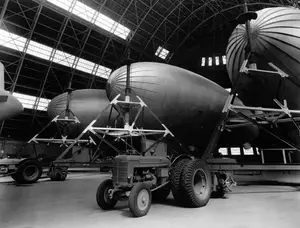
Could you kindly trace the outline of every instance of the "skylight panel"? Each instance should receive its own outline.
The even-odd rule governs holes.
[[[204,57],[202,57],[201,64],[201,66],[205,66],[206,58]]]
[[[40,98],[39,102],[37,106],[37,110],[44,111],[46,111],[47,108],[50,101],[51,101],[50,99]]]
[[[23,37],[10,33],[4,30],[0,29],[0,45],[22,52],[23,52],[27,39]]]
[[[94,63],[90,61],[83,59],[59,50],[54,49],[45,45],[41,44],[31,40],[29,43],[26,53],[50,61],[52,61],[61,65],[68,66],[66,67],[74,68],[87,73],[96,75],[107,79],[111,72],[111,69],[105,67]],[[0,29],[0,44],[9,48],[17,50],[24,51],[24,47],[27,39],[5,31]],[[74,63],[78,58],[78,62],[76,67],[74,67]],[[54,53],[53,60],[50,58],[52,53]],[[16,41],[20,43],[20,45],[15,45]],[[100,66],[97,69],[96,66]]]
[[[14,96],[22,103],[23,107],[29,109],[33,109],[36,99],[36,97],[34,96],[27,95],[14,92],[13,95]]]
[[[87,73],[91,74],[94,68],[95,64],[95,63],[89,61],[84,59],[80,58],[76,66],[76,69],[80,70]]]
[[[226,56],[224,54],[222,57],[222,62],[225,66],[226,62]]]
[[[73,1],[78,1],[76,0],[46,0],[49,2],[65,10],[70,11],[71,9],[71,8]]]
[[[126,27],[118,23],[117,24],[116,29],[112,32],[116,35],[124,39],[126,39],[130,32],[130,31],[131,30]]]
[[[36,42],[31,40],[27,49],[27,51],[26,53],[43,59],[48,60],[50,59],[51,53],[53,50],[52,48],[42,44]]]
[[[94,19],[93,18],[96,13],[98,13],[97,11],[78,1],[76,1],[74,8],[73,7],[72,13],[76,15],[89,22],[94,23]]]
[[[69,67],[71,67],[72,69],[74,61],[76,57],[70,54],[57,50],[56,50],[53,60],[53,62]]]
[[[115,21],[108,17],[100,13],[99,14],[95,21],[95,24],[99,27],[106,30],[107,31],[112,32],[115,24]]]
[[[160,46],[159,46],[155,54],[156,55],[160,55],[158,54],[162,51],[162,47]]]
[[[219,63],[219,57],[217,55],[215,58],[215,63],[218,67]]]
[[[212,66],[212,57],[209,57],[208,60],[208,66]]]
[[[126,39],[130,32],[130,29],[118,23],[112,19],[100,13],[88,6],[81,2],[77,0],[46,0],[49,2],[85,20],[91,23],[93,23],[99,27],[107,31],[112,33],[117,36],[121,37],[122,39]],[[96,13],[97,14],[99,15],[95,17]]]
[[[102,77],[108,79],[109,75],[110,75],[112,70],[109,68],[103,67],[105,66],[97,65],[96,63],[96,66],[98,66],[96,74],[96,76]]]
[[[160,45],[155,53],[155,55],[163,59],[166,59],[167,55],[168,57],[169,51],[167,49],[163,48],[162,48]]]

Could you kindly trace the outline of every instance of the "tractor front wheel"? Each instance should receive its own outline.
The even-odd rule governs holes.
[[[99,207],[103,210],[110,210],[114,208],[118,201],[115,199],[114,198],[110,198],[109,194],[109,190],[111,190],[114,188],[113,185],[113,181],[110,179],[106,179],[100,184],[97,190],[96,196],[96,200],[98,204]]]
[[[149,211],[151,206],[152,200],[152,196],[151,191],[147,184],[141,182],[136,184],[135,184],[130,193],[128,202],[129,204],[129,208],[131,212],[134,217],[141,217],[146,215]]]

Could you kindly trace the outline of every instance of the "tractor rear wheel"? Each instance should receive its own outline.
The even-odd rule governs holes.
[[[178,204],[183,205],[184,203],[184,201],[182,197],[183,193],[182,188],[180,185],[180,181],[182,172],[184,168],[189,161],[192,161],[189,159],[183,159],[181,160],[180,160],[174,164],[170,171],[170,180],[172,192],[173,197]]]
[[[183,197],[186,202],[186,206],[191,207],[200,207],[205,206],[208,202],[210,198],[212,190],[212,178],[207,164],[203,161],[199,159],[195,159],[197,160],[192,160],[186,164],[182,172],[181,181],[181,186],[183,190]]]

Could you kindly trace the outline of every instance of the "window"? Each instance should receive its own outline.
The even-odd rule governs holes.
[[[205,66],[206,59],[204,58],[206,57],[202,57],[201,64],[201,66]]]
[[[219,148],[218,152],[223,155],[228,155],[228,153],[227,148]]]
[[[240,152],[240,148],[238,147],[232,147],[230,148],[231,152],[231,155],[240,155],[241,153]]]
[[[209,57],[208,60],[208,66],[212,66],[212,57]]]
[[[219,63],[219,57],[217,55],[215,58],[215,63],[218,67]]]
[[[252,147],[248,149],[245,149],[243,148],[244,155],[254,155],[254,152]]]
[[[222,61],[223,65],[225,65],[227,60],[226,61],[226,56],[224,54],[222,57]]]

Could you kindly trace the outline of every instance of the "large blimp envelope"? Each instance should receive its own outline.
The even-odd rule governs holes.
[[[263,69],[270,69],[267,64],[269,61],[275,65],[288,75],[291,79],[300,80],[300,10],[292,7],[274,7],[267,8],[257,11],[257,18],[250,21],[250,32],[253,43],[253,50],[258,68]],[[266,76],[263,78],[254,78],[250,79],[245,77],[241,81],[239,94],[240,94],[243,102],[249,105],[266,106],[271,105],[272,100],[275,96],[286,97],[290,108],[296,109],[300,107],[300,89],[288,80],[285,85],[285,91],[283,91],[283,86],[278,78],[273,75],[273,78]],[[245,49],[248,43],[248,39],[245,25],[238,25],[234,30],[229,38],[226,52],[227,60],[227,69],[231,80],[233,81],[237,78],[241,66],[245,58]],[[259,90],[259,85],[264,86]],[[255,79],[257,83],[255,85]]]

